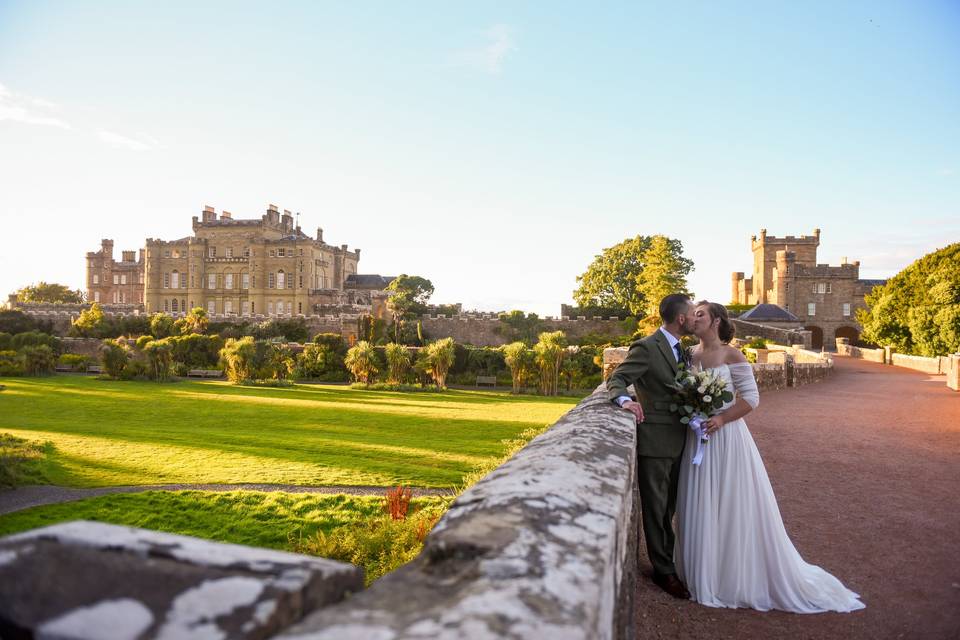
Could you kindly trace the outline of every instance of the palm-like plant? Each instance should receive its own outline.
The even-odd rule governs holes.
[[[221,364],[228,379],[238,384],[253,377],[256,357],[256,345],[253,337],[249,336],[239,339],[228,339],[220,354]]]
[[[539,341],[534,347],[535,357],[540,373],[540,390],[543,395],[556,395],[561,367],[566,350],[566,338],[563,331],[547,332],[539,334]]]
[[[143,345],[142,349],[148,360],[151,372],[151,378],[159,382],[168,380],[172,361],[172,345],[168,339],[163,339],[159,340],[152,340]]]
[[[534,352],[527,347],[522,341],[517,341],[500,347],[504,354],[505,361],[511,372],[512,380],[512,393],[519,394],[524,380],[533,369],[534,365]]]
[[[429,371],[438,389],[446,389],[445,381],[451,367],[455,358],[455,344],[453,338],[448,337],[434,342],[430,344],[426,347],[426,357],[429,364]]]
[[[358,382],[368,384],[372,376],[379,372],[376,363],[376,353],[372,344],[366,341],[361,340],[348,350],[344,362],[347,368]]]
[[[184,326],[185,333],[204,334],[208,328],[209,322],[209,318],[206,310],[201,307],[194,307],[186,316]]]
[[[402,383],[410,367],[411,361],[410,353],[405,346],[395,343],[390,343],[385,346],[385,354],[387,363],[388,375],[388,382],[392,384],[398,384]]]

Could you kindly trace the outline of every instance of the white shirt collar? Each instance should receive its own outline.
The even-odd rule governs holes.
[[[662,326],[659,329],[664,335],[667,339],[671,349],[675,349],[675,345],[681,341],[675,337]]]

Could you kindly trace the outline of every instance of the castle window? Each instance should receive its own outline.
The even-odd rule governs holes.
[[[144,275],[142,272],[138,274],[138,282],[139,284],[143,284],[144,280]]]
[[[293,287],[294,282],[292,274],[291,275],[287,280],[286,284],[287,288],[292,289]]]
[[[271,289],[275,288],[275,275],[272,271],[268,275],[268,288],[272,288]]]
[[[187,311],[186,301],[183,299],[181,299],[180,302],[181,309],[185,312]]]
[[[225,257],[230,258],[234,257],[233,256],[233,248],[229,247],[225,249]]]
[[[127,278],[126,274],[122,274],[120,277],[120,284],[125,285],[127,284]]]
[[[832,283],[829,282],[825,284],[827,288],[826,290],[827,294],[832,293]]]
[[[249,313],[249,301],[245,300],[241,302],[241,314],[245,316],[250,314]]]
[[[224,313],[227,314],[231,314],[232,312],[232,300],[225,300],[224,303]]]
[[[165,272],[163,275],[163,288],[169,288],[170,286],[170,274]]]
[[[118,274],[114,274],[113,277],[113,284],[115,285],[119,284],[119,276]]]
[[[851,314],[851,304],[849,303],[844,303],[843,306],[843,316],[848,318]]]
[[[178,271],[174,270],[171,277],[170,283],[170,287],[175,289],[180,287],[180,280]]]
[[[168,248],[167,250],[164,250],[164,257],[166,258],[170,258],[171,256],[171,252]]]
[[[142,292],[138,292],[138,303],[142,304],[143,302],[143,296]]]
[[[216,312],[216,301],[212,299],[208,301],[208,305],[207,303],[208,310],[208,314],[213,316]]]
[[[245,247],[243,253],[243,257],[245,258],[249,258],[250,254],[250,250],[249,247]]]
[[[97,285],[98,283],[99,285],[99,274],[93,274],[93,284]]]
[[[299,276],[298,286],[299,288],[303,288],[303,276],[301,273]]]
[[[274,249],[270,249],[269,252],[269,256],[271,257],[275,257],[276,253]]]
[[[269,302],[268,303],[268,315],[273,315],[274,313],[274,305],[272,301],[271,301]]]
[[[250,282],[249,281],[249,273],[245,272],[241,274],[241,289],[249,289]]]
[[[815,316],[816,314],[816,303],[810,302],[812,303],[808,303],[808,307],[807,314],[809,316]]]
[[[208,289],[216,289],[216,274],[212,273],[208,275]]]
[[[303,257],[303,250],[301,247],[299,250],[299,256]],[[302,266],[301,267],[302,269]]]
[[[293,314],[292,313],[292,302],[287,302],[286,305],[286,312],[288,316]]]
[[[298,302],[298,314],[302,314],[302,303]]]
[[[119,302],[119,292],[115,291],[114,291],[112,296],[114,304]]]
[[[190,286],[190,288],[194,288],[195,286],[195,278],[193,274],[191,274],[189,278]]]
[[[281,289],[285,288],[286,280],[285,274],[283,270],[277,271],[277,289]]]
[[[209,247],[208,248],[208,257],[211,258],[215,258],[217,254],[217,252],[216,247],[212,246],[211,246]]]
[[[283,248],[278,248],[277,251],[277,257],[285,257],[285,249]]]
[[[165,299],[164,302],[164,312],[168,312],[169,310],[169,300]]]
[[[179,310],[178,300],[173,298],[171,308],[172,312],[177,313]]]
[[[94,302],[100,302],[100,293],[99,291],[95,291],[94,294]]]
[[[227,273],[224,275],[225,281],[224,289],[233,289],[233,273]]]

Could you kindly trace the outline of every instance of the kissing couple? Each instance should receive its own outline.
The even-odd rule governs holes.
[[[772,609],[801,613],[848,612],[865,608],[858,595],[820,567],[804,562],[786,532],[764,464],[743,418],[760,403],[752,366],[738,349],[728,345],[736,332],[723,305],[705,301],[694,304],[683,294],[670,294],[658,306],[663,326],[649,336],[633,343],[625,360],[616,368],[606,383],[610,399],[637,419],[638,480],[644,535],[655,583],[670,595],[714,607]],[[701,434],[681,422],[679,414],[669,411],[679,368],[706,370],[722,377],[733,398],[700,425],[709,437],[701,460],[693,461]],[[681,346],[680,338],[692,335],[700,342],[688,352]],[[636,400],[627,393],[628,385],[635,387]]]

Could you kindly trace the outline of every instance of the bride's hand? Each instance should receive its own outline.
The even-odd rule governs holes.
[[[725,420],[722,414],[717,414],[707,419],[703,424],[703,426],[706,430],[706,435],[713,435],[717,431],[725,424]]]

